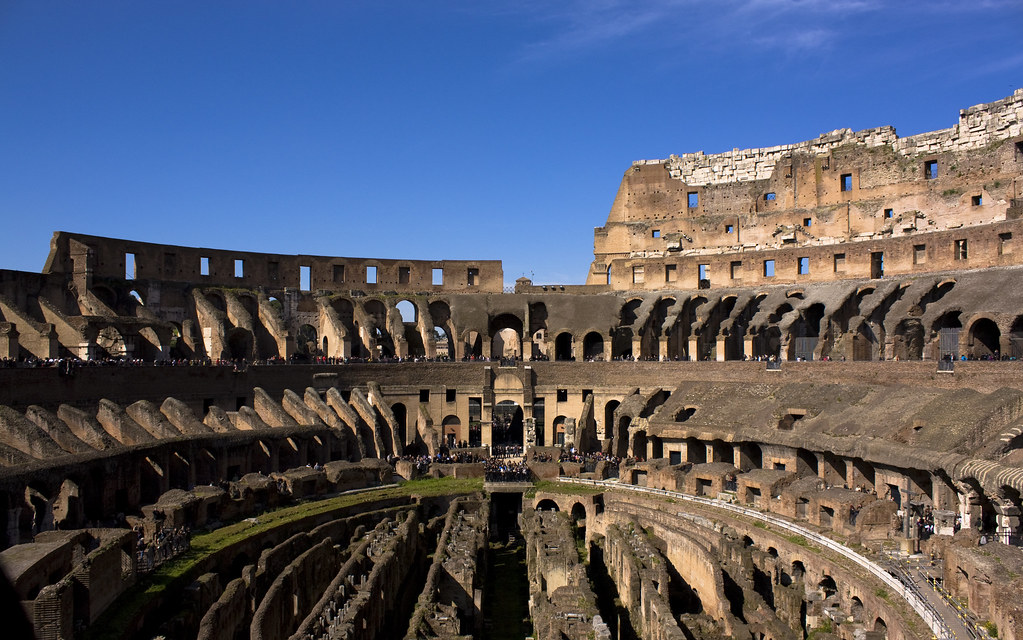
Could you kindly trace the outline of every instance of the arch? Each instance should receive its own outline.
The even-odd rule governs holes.
[[[395,439],[404,443],[408,443],[409,441],[407,436],[408,432],[408,412],[404,403],[399,402],[391,405],[391,411],[395,421],[395,427],[398,432]]]
[[[418,319],[418,308],[414,303],[406,299],[402,299],[396,304],[396,308],[401,316],[403,323],[417,323]]]
[[[298,329],[295,337],[296,347],[296,359],[307,361],[320,352],[319,351],[318,333],[315,327],[309,324],[301,324]]]
[[[521,355],[521,349],[519,333],[510,328],[503,328],[493,335],[491,345],[491,355],[495,358],[503,358],[518,359]]]
[[[609,400],[604,407],[604,431],[603,438],[606,440],[613,438],[614,414],[621,403],[617,400]]]
[[[604,360],[604,339],[602,335],[595,331],[591,331],[584,336],[583,345],[583,356],[585,360],[590,361]]]
[[[960,334],[962,326],[960,310],[950,310],[937,317],[932,325],[932,333],[938,335],[939,359],[958,359],[960,354],[959,347]]]
[[[99,330],[96,339],[96,345],[101,351],[99,355],[103,357],[119,358],[127,355],[127,345],[124,337],[118,329],[110,325]]]
[[[209,291],[205,293],[206,300],[218,310],[222,312],[226,312],[227,308],[226,302],[222,294],[216,291]]]
[[[968,333],[970,348],[968,355],[972,358],[987,360],[1000,358],[1000,343],[1001,333],[996,323],[989,318],[981,317],[972,322]]]
[[[572,351],[572,334],[568,332],[563,332],[558,334],[555,340],[555,360],[570,360],[574,359]]]
[[[547,498],[549,499],[543,499],[538,502],[535,508],[536,511],[552,511],[556,512],[560,511],[558,504],[554,500]]]
[[[564,446],[565,442],[565,427],[566,417],[562,415],[558,415],[554,420],[552,425],[554,430],[554,446]]]
[[[497,403],[493,410],[492,439],[494,444],[500,446],[523,446],[523,410],[516,402],[505,400]]]
[[[818,589],[824,599],[837,595],[838,591],[837,584],[831,576],[825,574],[817,586]]]
[[[442,435],[444,444],[449,447],[453,447],[459,441],[463,439],[461,436],[461,420],[455,415],[447,415],[442,422]]]
[[[464,354],[463,359],[478,359],[482,358],[482,336],[478,331],[470,330],[463,334]]]
[[[628,430],[631,423],[631,416],[627,415],[623,415],[618,418],[618,422],[614,436],[616,445],[614,455],[625,458],[628,454]]]
[[[226,336],[226,345],[227,358],[233,360],[242,360],[251,357],[253,340],[251,332],[242,328],[234,328]]]
[[[687,406],[682,408],[675,414],[674,418],[675,422],[683,422],[687,421],[694,415],[696,411],[696,407],[691,406]]]
[[[587,515],[585,506],[579,502],[574,502],[570,512],[572,521],[576,524],[577,527],[585,526]]]
[[[818,458],[814,452],[801,448],[797,450],[797,467],[796,471],[797,475],[802,476],[808,475],[817,476],[819,472]]]
[[[901,360],[922,360],[924,341],[924,329],[922,324],[918,319],[912,318],[903,319],[897,326],[894,333],[895,347],[894,357]]]

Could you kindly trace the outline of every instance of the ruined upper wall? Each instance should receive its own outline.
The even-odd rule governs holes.
[[[503,272],[501,262],[496,260],[440,260],[436,261],[270,254],[157,244],[55,231],[43,272],[73,275],[89,280],[96,278],[179,281],[198,284],[245,287],[288,288],[311,290],[347,290],[419,292],[424,291],[502,292]],[[442,284],[434,284],[437,269],[442,271]],[[375,280],[369,275],[375,271]]]
[[[962,110],[958,124],[948,129],[899,139],[891,126],[861,131],[839,130],[796,144],[707,155],[700,152],[661,160],[636,162],[626,171],[606,223],[594,230],[594,258],[586,284],[610,285],[612,289],[662,288],[682,279],[682,263],[707,264],[706,256],[725,256],[794,248],[812,251],[850,242],[887,242],[968,227],[990,225],[1023,218],[1023,93],[1022,89],[1006,99]],[[964,268],[961,259],[930,263],[913,269],[926,271]],[[811,280],[853,277],[839,269],[827,274],[818,269],[799,273]],[[667,272],[654,283],[639,270],[663,263]],[[1007,260],[1018,265],[1021,253]]]
[[[946,129],[900,138],[893,127],[887,126],[854,132],[847,128],[822,134],[816,139],[793,144],[751,149],[734,149],[729,152],[707,155],[703,151],[672,156],[663,160],[638,160],[632,165],[665,164],[670,176],[691,185],[705,185],[741,181],[770,179],[773,175],[778,161],[794,152],[804,152],[816,155],[825,155],[837,147],[852,144],[868,147],[890,145],[898,155],[909,156],[924,153],[939,153],[976,150],[998,141],[1023,135],[1023,89],[1019,89],[1011,96],[994,102],[976,105],[960,111],[958,124]]]

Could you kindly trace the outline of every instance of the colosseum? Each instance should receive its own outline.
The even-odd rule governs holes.
[[[900,138],[891,127],[835,131],[796,144],[635,162],[626,170],[604,226],[594,228],[594,256],[583,285],[543,285],[523,278],[506,290],[500,261],[411,260],[264,254],[148,243],[57,231],[42,273],[0,270],[0,553],[8,638],[199,638],[203,640],[434,638],[841,640],[1023,639],[1023,560],[1020,525],[1023,457],[1023,279],[1023,89],[1008,98],[964,109],[949,129]]]

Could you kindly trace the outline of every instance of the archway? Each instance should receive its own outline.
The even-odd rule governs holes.
[[[513,401],[506,400],[498,403],[493,410],[492,441],[496,446],[523,446],[523,412],[521,407]]]
[[[969,332],[969,339],[971,346],[970,357],[982,360],[1000,359],[1000,341],[1001,333],[994,321],[987,318],[979,318],[971,326]]]
[[[554,436],[554,446],[564,446],[565,442],[565,428],[566,416],[557,416],[553,422]]]
[[[518,358],[522,356],[521,345],[521,338],[523,327],[523,321],[518,317],[509,313],[503,313],[492,319],[490,323],[491,353],[491,358]]]
[[[318,333],[315,327],[309,324],[304,324],[299,327],[295,337],[296,347],[296,360],[305,361],[311,360],[319,351]]]
[[[448,447],[455,447],[457,443],[463,439],[461,436],[461,421],[456,415],[449,415],[443,419],[442,426],[442,435],[444,445]]]
[[[240,360],[249,358],[252,353],[252,334],[247,330],[240,328],[234,328],[227,336],[226,346],[228,359],[235,360]]]
[[[603,437],[606,441],[613,437],[614,418],[614,413],[620,405],[619,400],[610,400],[605,404],[604,411],[604,430]]]
[[[583,345],[584,359],[588,361],[600,361],[604,360],[604,338],[597,332],[593,331],[586,334],[584,338]]]
[[[922,323],[914,318],[907,318],[899,323],[894,332],[895,349],[894,356],[901,360],[920,360],[922,356],[924,343],[924,331]]]
[[[574,359],[572,351],[572,334],[567,332],[563,332],[556,337],[555,344],[555,359],[565,361]]]

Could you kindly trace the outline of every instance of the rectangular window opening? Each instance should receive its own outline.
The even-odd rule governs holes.
[[[419,402],[429,402],[430,398],[430,389],[421,389],[419,392]]]
[[[479,268],[468,268],[467,273],[467,284],[470,286],[479,286]]]
[[[164,276],[169,277],[175,275],[177,271],[177,261],[176,254],[170,253],[164,253]]]
[[[136,277],[136,258],[134,253],[125,253],[125,280],[134,280]]]
[[[410,267],[406,266],[399,266],[398,271],[398,284],[409,284],[410,280]]]
[[[924,264],[926,261],[926,245],[922,244],[914,245],[913,250],[913,264]]]
[[[725,232],[729,234],[733,233],[734,231],[734,225],[728,223],[725,227]]]
[[[775,277],[775,260],[765,260],[763,264],[763,273],[764,277]]]
[[[698,267],[698,273],[699,279],[698,288],[702,289],[706,289],[710,287],[709,272],[709,264],[700,264]]]
[[[971,202],[972,206],[981,206],[983,203],[982,195],[975,195],[971,197]]]
[[[445,399],[447,403],[454,403],[456,400],[456,389],[445,389]]]
[[[633,278],[632,282],[635,284],[640,284],[644,283],[644,266],[639,265],[633,267]]]
[[[699,196],[698,192],[687,192],[687,204],[688,208],[697,208],[699,204]]]
[[[557,401],[560,402],[566,402],[568,399],[568,389],[557,389],[556,393]]]
[[[852,174],[842,174],[840,178],[840,185],[841,191],[845,192],[852,191]]]
[[[894,213],[892,208],[884,209],[884,218],[889,219],[893,218]]]
[[[845,269],[845,265],[846,257],[845,253],[838,253],[834,255],[834,273],[843,273]]]
[[[924,167],[925,179],[936,179],[938,176],[938,165],[936,160],[931,160],[924,163]]]
[[[665,265],[665,282],[677,282],[677,265],[673,264]]]
[[[444,285],[443,276],[443,268],[432,268],[432,285]]]
[[[884,256],[883,252],[871,252],[871,278],[874,279],[882,278],[884,275]]]
[[[655,238],[659,238],[661,237],[661,233],[659,229],[654,229],[656,230],[652,230],[652,237]]]
[[[311,291],[311,266],[307,265],[300,265],[300,291]]]
[[[802,227],[808,227],[812,226],[812,218],[807,217],[803,219]]]
[[[774,192],[769,192],[764,195],[764,200],[767,201],[775,201],[776,199],[776,193]]]
[[[210,276],[210,259],[207,257],[200,257],[200,275],[205,276]]]
[[[798,275],[809,275],[810,271],[809,257],[798,257]]]
[[[954,260],[967,260],[967,255],[968,245],[966,239],[959,239],[954,241]]]
[[[999,242],[998,251],[999,255],[1007,255],[1012,253],[1012,242],[1013,234],[1009,232],[998,234]]]
[[[334,283],[344,283],[345,279],[345,265],[341,264],[332,265],[332,279]]]
[[[280,267],[280,263],[276,261],[272,261],[268,263],[268,276],[270,281],[275,282],[279,279]]]
[[[236,278],[240,278],[244,277],[244,259],[234,259],[234,275]]]
[[[366,284],[373,284],[377,283],[377,266],[366,266]]]
[[[730,276],[733,280],[741,278],[741,273],[742,261],[732,261],[730,264]]]

